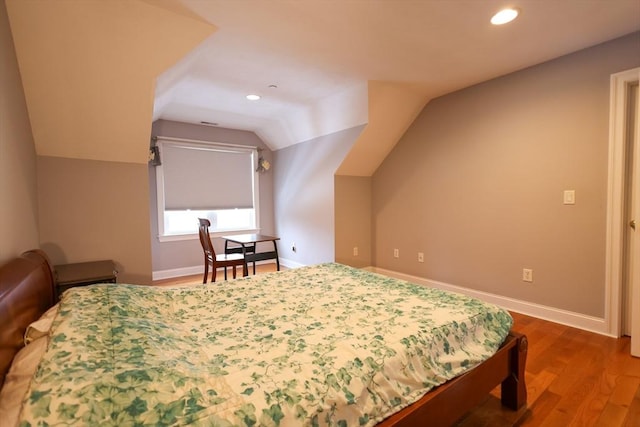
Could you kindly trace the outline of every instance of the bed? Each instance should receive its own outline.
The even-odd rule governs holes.
[[[215,285],[159,289],[146,286],[105,284],[70,289],[54,307],[54,283],[46,253],[33,249],[0,268],[0,384],[4,383],[0,397],[0,417],[11,411],[21,420],[21,425],[135,425],[294,425],[379,426],[452,425],[500,384],[502,403],[515,411],[527,404],[524,377],[527,337],[510,331],[511,319],[506,311],[467,297],[436,290],[333,263],[244,278]],[[13,371],[38,351],[35,373],[19,374]],[[7,403],[8,389],[21,380],[25,384],[18,403]]]

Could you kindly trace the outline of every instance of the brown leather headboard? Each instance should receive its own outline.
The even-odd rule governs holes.
[[[49,308],[55,303],[54,296],[55,284],[51,267],[47,256],[42,250],[31,250],[8,262],[0,268],[0,388],[4,382],[5,376],[16,353],[24,346],[23,341],[24,332],[29,324],[37,319]]]

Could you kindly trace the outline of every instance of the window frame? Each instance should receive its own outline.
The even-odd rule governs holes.
[[[166,144],[176,147],[195,148],[214,151],[222,149],[235,151],[243,153],[250,153],[252,166],[252,183],[254,214],[254,228],[217,231],[211,228],[210,233],[213,236],[259,233],[260,227],[259,186],[259,174],[257,171],[257,164],[259,155],[257,146],[253,146],[177,138],[157,136],[153,138],[158,149],[160,161],[155,167],[157,207],[157,216],[158,240],[162,242],[188,240],[198,239],[198,233],[196,228],[195,233],[179,234],[165,234],[164,220],[165,212],[165,202],[164,185],[165,181],[164,170],[162,165],[163,147]]]

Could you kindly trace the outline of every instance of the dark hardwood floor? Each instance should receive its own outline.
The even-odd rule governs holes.
[[[640,358],[630,357],[630,341],[628,337],[616,339],[512,312],[515,321],[513,329],[527,335],[529,343],[526,377],[528,396],[527,407],[515,412],[501,407],[499,387],[495,389],[480,405],[457,423],[458,427],[538,426],[551,427],[584,426],[613,427],[640,427]],[[153,285],[184,285],[201,283],[202,275],[156,281]],[[275,270],[275,264],[258,265],[258,274]]]

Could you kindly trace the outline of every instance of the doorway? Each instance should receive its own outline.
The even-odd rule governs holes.
[[[638,108],[638,82],[628,86],[626,119],[625,170],[625,203],[623,224],[627,224],[626,230],[623,234],[624,242],[622,276],[622,335],[633,336],[633,305],[634,273],[636,269],[634,263],[638,253],[638,246],[635,238],[636,230],[635,220],[637,210],[636,208],[639,188],[635,181],[638,174],[637,160],[638,144],[637,119]]]
[[[611,104],[609,158],[608,216],[607,242],[607,294],[606,317],[609,323],[609,331],[613,336],[631,335],[631,354],[640,357],[640,255],[640,232],[634,224],[640,211],[640,174],[638,170],[640,163],[640,145],[638,141],[640,122],[638,83],[640,79],[640,68],[611,75]]]

